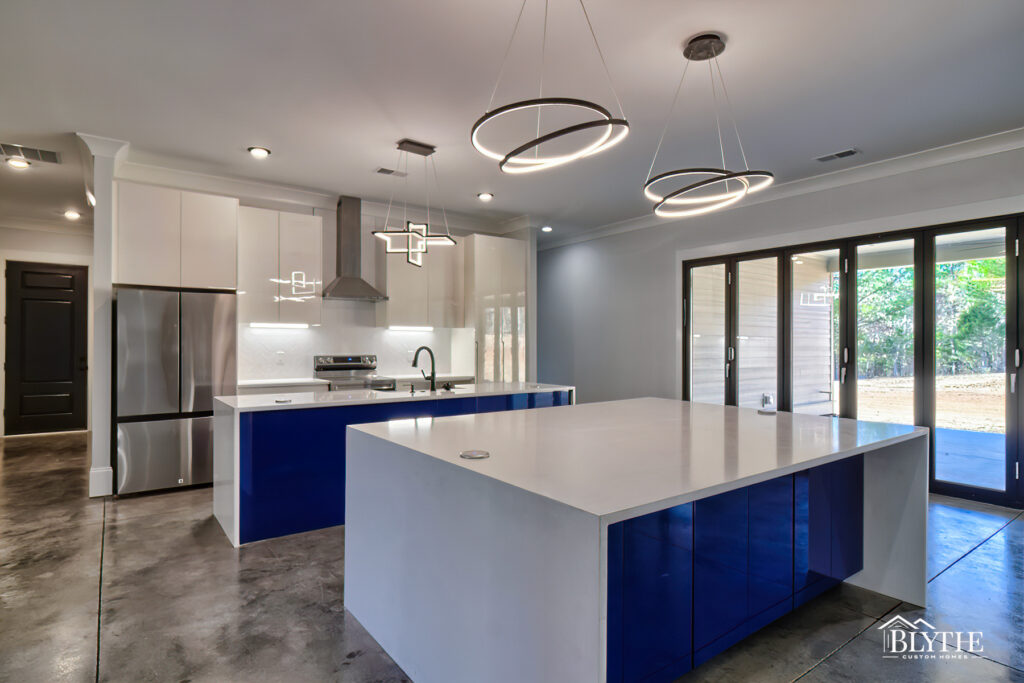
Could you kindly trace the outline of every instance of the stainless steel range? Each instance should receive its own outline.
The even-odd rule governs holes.
[[[319,379],[326,379],[330,381],[330,391],[364,388],[385,391],[394,391],[397,387],[397,379],[379,376],[376,372],[377,358],[372,354],[352,355],[314,356],[314,376]]]

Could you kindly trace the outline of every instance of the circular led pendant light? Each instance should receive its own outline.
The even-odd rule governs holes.
[[[772,184],[774,176],[770,171],[750,170],[743,147],[718,59],[725,48],[725,42],[721,35],[714,33],[703,33],[688,40],[683,48],[683,54],[687,61],[677,87],[643,187],[644,196],[654,203],[654,213],[660,217],[685,217],[709,213],[737,203],[749,194],[760,191]],[[722,168],[702,167],[681,168],[652,175],[690,64],[699,61],[708,62],[717,133],[721,155]],[[744,169],[740,171],[730,171],[726,166],[725,149],[718,110],[718,101],[715,83],[716,71],[728,109]]]
[[[611,80],[610,74],[583,0],[578,1],[618,109],[619,117],[614,116],[606,107],[586,100],[562,97],[543,97],[543,86],[549,0],[545,0],[541,53],[541,65],[539,93],[537,98],[519,101],[492,109],[494,101],[509,54],[521,21],[527,0],[523,0],[505,52],[486,112],[471,127],[471,141],[475,149],[483,155],[499,162],[500,171],[511,174],[530,173],[555,167],[602,152],[621,142],[628,135],[629,127],[622,106]],[[515,113],[536,110],[536,137],[505,153],[494,150],[483,142],[484,131],[498,119]],[[557,108],[566,111],[584,112],[593,115],[595,119],[571,125],[541,134],[541,112],[548,108]],[[573,151],[552,155],[542,154],[541,147],[556,140],[592,130],[595,137]]]

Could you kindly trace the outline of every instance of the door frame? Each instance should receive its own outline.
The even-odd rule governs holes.
[[[68,254],[14,250],[0,250],[0,265],[3,271],[0,281],[0,313],[3,323],[3,331],[0,335],[0,395],[0,404],[6,409],[7,395],[7,378],[6,365],[8,345],[7,333],[8,329],[7,318],[9,314],[8,308],[7,271],[11,262],[63,268],[79,268],[85,270],[85,358],[86,362],[84,396],[84,425],[80,428],[47,432],[30,432],[14,434],[7,434],[6,411],[0,409],[0,438],[30,436],[37,434],[60,434],[90,432],[92,423],[93,320],[94,307],[93,286],[93,270],[91,257]]]
[[[690,328],[692,309],[690,302],[691,270],[695,267],[723,264],[730,280],[726,284],[726,349],[736,344],[737,308],[735,296],[736,264],[740,261],[775,256],[779,258],[779,322],[778,409],[788,411],[792,409],[791,361],[793,356],[792,304],[790,294],[792,279],[791,257],[798,253],[838,249],[843,267],[840,271],[840,300],[839,349],[848,349],[847,358],[840,358],[840,365],[846,367],[848,380],[840,384],[840,417],[856,416],[856,332],[857,328],[856,301],[857,245],[914,238],[914,402],[915,424],[934,427],[935,394],[934,303],[935,236],[994,227],[1007,227],[1007,365],[1013,361],[1015,350],[1019,349],[1024,360],[1024,292],[1017,291],[1024,286],[1024,258],[1019,257],[1020,242],[1024,240],[1024,214],[1013,214],[868,234],[688,260],[682,261],[682,322],[681,395],[683,400],[690,400]],[[1008,385],[1006,491],[995,491],[936,481],[934,477],[934,438],[930,438],[929,473],[929,490],[937,493],[1024,509],[1024,384],[1024,363],[1014,370],[1016,389],[1011,399]],[[736,405],[736,373],[732,371],[726,382],[725,405]]]
[[[94,359],[94,309],[93,260],[91,254],[78,254],[67,252],[49,252],[14,249],[0,249],[0,265],[6,271],[8,261],[48,263],[55,265],[78,266],[87,266],[87,281],[88,285],[87,300],[87,377],[86,426],[84,431],[92,430],[93,403],[92,399]],[[6,277],[0,277],[0,316],[7,314],[6,305],[7,298],[6,285]],[[0,406],[6,399],[6,370],[0,360]],[[6,331],[0,335],[0,358],[6,358]],[[6,426],[0,410],[0,436],[6,432]],[[58,233],[55,237],[79,236],[73,233]]]

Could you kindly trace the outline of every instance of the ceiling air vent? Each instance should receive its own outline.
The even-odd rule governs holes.
[[[22,157],[30,161],[60,164],[60,155],[56,152],[32,148],[14,144],[4,143],[0,143],[0,149],[5,157]]]
[[[381,167],[376,170],[376,173],[383,175],[396,177],[401,178],[406,177],[408,174],[394,169],[390,169]]]
[[[826,162],[846,158],[858,154],[859,150],[853,148],[849,148],[834,153],[822,156],[816,158],[817,161],[822,162]]]

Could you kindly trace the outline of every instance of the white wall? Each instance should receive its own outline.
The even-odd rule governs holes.
[[[687,259],[1013,213],[1024,211],[1024,149],[1016,149],[967,158],[962,153],[945,152],[953,161],[889,173],[908,166],[903,160],[869,174],[859,170],[847,174],[858,181],[839,185],[840,175],[815,185],[824,189],[798,193],[785,186],[765,191],[764,200],[723,212],[542,250],[538,258],[538,381],[577,385],[579,401],[597,401],[642,396],[677,397],[681,396],[681,262]]]
[[[91,390],[93,354],[92,238],[91,231],[83,226],[78,229],[55,225],[51,227],[43,226],[34,230],[0,227],[0,263],[6,271],[7,261],[24,261],[71,265],[89,265],[88,302],[88,364],[90,369],[88,376],[87,427],[91,427],[92,413]],[[0,282],[0,320],[6,313],[6,277],[1,277]],[[3,404],[6,378],[2,364],[0,364],[0,405]],[[0,358],[6,358],[6,333],[0,336]],[[4,432],[2,412],[0,413],[0,434]]]

